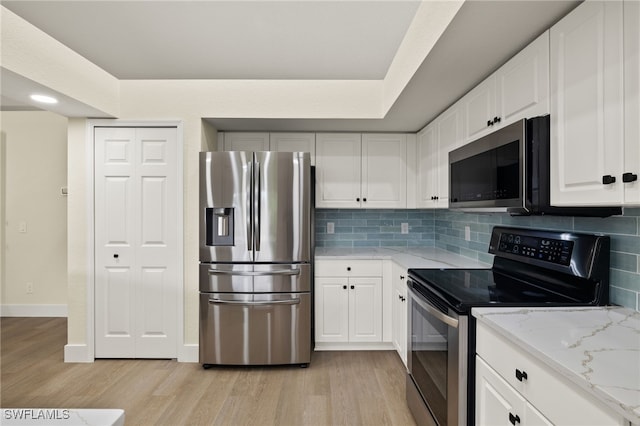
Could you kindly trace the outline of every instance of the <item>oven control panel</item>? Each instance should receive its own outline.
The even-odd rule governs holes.
[[[528,235],[522,235],[515,233],[501,233],[497,251],[510,254],[544,261],[562,265],[569,265],[571,258],[574,241],[545,238]]]

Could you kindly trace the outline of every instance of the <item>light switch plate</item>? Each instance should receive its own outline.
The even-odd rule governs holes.
[[[470,228],[469,226],[465,226],[465,239],[466,241],[470,241],[471,239]]]
[[[335,230],[335,226],[333,222],[328,222],[327,225],[327,234],[334,234]]]
[[[408,223],[401,223],[401,233],[404,234],[408,234],[409,230],[409,228]]]

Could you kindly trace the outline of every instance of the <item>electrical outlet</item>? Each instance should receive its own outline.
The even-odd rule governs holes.
[[[401,223],[401,233],[404,234],[408,234],[409,230],[409,228],[408,223]]]
[[[466,241],[470,241],[471,239],[470,227],[469,226],[465,226],[465,239]]]
[[[327,225],[327,234],[334,234],[335,230],[335,226],[333,222],[328,222]]]
[[[27,225],[25,221],[20,221],[18,224],[18,232],[21,233],[26,233],[27,231]]]
[[[27,282],[26,285],[26,293],[29,294],[33,294],[33,283],[29,282]]]

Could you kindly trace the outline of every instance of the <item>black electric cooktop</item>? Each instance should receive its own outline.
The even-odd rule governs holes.
[[[574,291],[572,295],[562,294],[563,289],[553,289],[546,283],[523,282],[522,280],[491,269],[410,269],[409,274],[413,279],[414,289],[429,298],[428,293],[434,293],[445,301],[447,305],[459,313],[467,313],[471,307],[502,306],[554,306],[583,305],[593,303],[593,291],[580,292]]]

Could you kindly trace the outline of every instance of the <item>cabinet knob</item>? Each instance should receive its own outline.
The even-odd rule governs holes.
[[[518,415],[514,415],[511,413],[509,413],[509,420],[512,425],[516,425],[516,423],[520,423],[520,419]]]
[[[347,267],[347,271],[351,271],[351,267]]]
[[[347,290],[345,289],[347,289],[347,285],[343,285],[343,289]]]
[[[363,198],[363,202],[366,202],[368,200],[365,198]]]
[[[349,287],[353,290],[355,287],[356,286],[352,285]]]
[[[527,380],[528,377],[526,372],[525,371],[521,371],[518,369],[515,370],[515,375],[517,379],[518,380],[522,382],[523,380]]]
[[[609,175],[604,175],[602,178],[602,184],[606,185],[614,183],[616,180],[617,179],[613,176]]]
[[[360,198],[358,196],[356,199],[357,202],[360,202]]]
[[[633,182],[638,180],[638,178],[637,174],[632,174],[634,173],[627,172],[622,175],[622,179],[624,183],[628,183]]]

